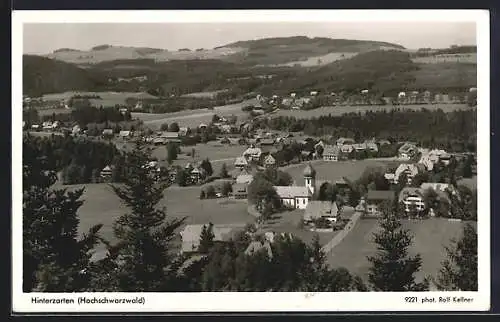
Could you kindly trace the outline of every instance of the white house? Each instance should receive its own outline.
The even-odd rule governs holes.
[[[423,197],[425,192],[420,188],[409,187],[405,187],[400,192],[398,200],[403,203],[405,208],[405,212],[409,212],[412,208],[418,212],[424,211],[425,207],[425,203]]]
[[[235,161],[234,165],[236,168],[243,169],[247,167],[248,165],[247,159],[244,157],[237,157]]]
[[[323,160],[326,161],[339,161],[340,157],[340,146],[328,145],[324,147],[323,154]]]
[[[309,202],[305,210],[303,217],[303,221],[307,223],[315,220],[321,218],[323,218],[331,222],[337,222],[339,215],[339,210],[336,202],[322,201],[315,200]]]
[[[243,156],[249,161],[253,160],[254,161],[258,161],[260,158],[262,154],[262,150],[259,148],[252,146],[243,152]]]
[[[407,183],[410,184],[413,177],[419,173],[420,171],[419,167],[415,164],[406,164],[404,163],[399,165],[394,174],[394,183],[396,183],[397,184],[399,179],[402,174],[406,174],[407,178]]]

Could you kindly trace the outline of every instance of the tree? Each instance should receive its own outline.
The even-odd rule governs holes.
[[[203,226],[200,236],[199,252],[204,253],[208,253],[213,246],[214,244],[214,240],[215,236],[213,232],[213,224],[211,223],[210,222],[208,226],[204,225]]]
[[[86,272],[90,266],[91,252],[98,243],[100,239],[99,234],[102,224],[92,226],[84,237],[78,238],[78,230],[79,220],[77,212],[83,203],[81,199],[84,189],[69,191],[65,189],[53,189],[52,187],[56,180],[55,171],[50,167],[50,162],[31,138],[25,137],[23,141],[23,292],[79,292],[86,291],[90,284],[90,277]]]
[[[213,169],[211,164],[208,158],[207,158],[203,160],[200,165],[201,168],[204,169],[205,173],[209,176],[211,176],[213,173]]]
[[[221,194],[224,196],[228,196],[232,191],[232,186],[230,182],[224,182],[222,185],[221,190]]]
[[[171,132],[179,132],[180,129],[178,123],[176,122],[171,123],[168,127],[168,130]]]
[[[180,186],[183,187],[187,185],[188,184],[189,174],[185,169],[179,168],[177,171],[176,179],[176,183]]]
[[[272,184],[268,181],[261,177],[257,176],[248,186],[248,199],[251,203],[255,205],[257,210],[262,214],[266,211],[274,211],[278,207],[279,201],[279,197],[277,193]]]
[[[369,270],[369,281],[372,287],[376,291],[398,291],[402,292],[413,291],[423,291],[428,290],[428,282],[425,278],[423,282],[415,282],[415,274],[421,269],[422,261],[420,254],[413,257],[408,255],[408,250],[412,243],[412,238],[407,230],[401,229],[401,224],[394,214],[390,209],[385,209],[383,217],[380,222],[381,231],[374,234],[374,241],[377,245],[378,253],[374,256],[369,256],[368,259],[372,265]]]
[[[228,172],[226,163],[223,163],[220,171],[220,177],[223,178],[227,178],[229,177],[229,173]]]
[[[338,191],[335,185],[330,184],[329,182],[324,182],[320,187],[318,194],[318,200],[325,201],[335,201],[337,198]]]
[[[447,258],[443,263],[438,276],[437,286],[440,290],[451,291],[477,291],[478,287],[478,276],[477,233],[475,228],[470,224],[466,224],[463,229],[463,233],[459,241],[452,240],[452,245],[445,248],[447,253]]]
[[[178,146],[174,143],[168,143],[166,147],[167,151],[167,162],[171,165],[173,161],[177,159],[178,155]]]
[[[116,195],[125,203],[131,211],[119,217],[114,224],[114,233],[118,241],[116,245],[110,246],[110,259],[114,264],[112,283],[115,289],[125,292],[158,292],[170,290],[175,287],[177,271],[180,265],[172,251],[171,242],[175,236],[175,232],[183,223],[186,218],[174,219],[167,219],[165,208],[157,208],[158,204],[163,198],[163,193],[168,184],[162,181],[158,182],[146,165],[151,158],[151,150],[138,140],[133,151],[127,153],[125,165],[129,170],[127,175],[124,179],[123,186],[111,186]]]
[[[207,199],[215,198],[216,196],[216,191],[214,186],[212,185],[208,185],[205,189],[205,195]]]
[[[160,127],[160,130],[163,131],[168,131],[169,129],[169,124],[167,123],[162,123]]]

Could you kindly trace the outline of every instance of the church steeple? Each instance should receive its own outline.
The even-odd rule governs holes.
[[[316,172],[314,168],[312,167],[311,163],[308,163],[303,172],[304,177],[305,185],[309,190],[312,193],[310,194],[314,194],[316,184],[315,181]]]

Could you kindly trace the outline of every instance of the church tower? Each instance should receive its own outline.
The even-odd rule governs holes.
[[[315,176],[316,176],[316,172],[315,170],[309,162],[308,164],[304,170],[303,175],[304,175],[305,185],[311,193],[312,194],[314,194],[316,185]]]

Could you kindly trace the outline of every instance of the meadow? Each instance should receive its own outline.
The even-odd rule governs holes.
[[[403,220],[403,229],[408,229],[414,237],[412,246],[409,251],[412,256],[418,253],[422,256],[423,261],[421,270],[417,275],[418,280],[428,275],[436,277],[441,267],[442,261],[446,259],[446,255],[445,246],[449,246],[452,238],[459,238],[465,223],[461,222],[450,221],[442,218],[433,218],[421,221]],[[370,264],[366,256],[374,256],[377,251],[376,246],[373,242],[373,235],[379,228],[377,219],[361,219],[343,241],[327,255],[329,265],[332,267],[345,267],[351,272],[367,280]]]
[[[255,218],[247,213],[247,203],[244,201],[234,201],[226,199],[213,199],[199,200],[200,187],[196,186],[192,187],[174,187],[167,188],[164,194],[164,198],[158,205],[166,208],[167,218],[179,218],[186,217],[185,224],[204,224],[211,222],[214,224],[242,224],[253,222]],[[118,217],[129,211],[121,201],[114,193],[108,184],[88,184],[84,185],[80,185],[64,186],[69,190],[85,187],[85,191],[82,198],[85,202],[78,211],[80,220],[79,233],[84,234],[91,226],[101,223],[103,226],[100,232],[103,237],[112,242],[116,241],[113,232],[113,224]],[[105,248],[101,245],[98,249],[98,253]]]
[[[319,160],[311,163],[316,172],[316,180],[322,180],[335,181],[344,177],[350,180],[357,180],[368,167],[386,167],[391,163],[396,161],[379,160],[375,159],[367,159],[369,160],[345,161],[332,162]],[[303,171],[306,164],[302,164],[298,165],[292,165],[283,169],[290,174],[297,184],[302,185],[304,180]]]
[[[421,105],[404,105],[394,106],[390,105],[380,106],[328,106],[322,107],[312,110],[280,110],[274,115],[278,116],[293,117],[300,119],[308,119],[316,117],[329,115],[336,116],[340,116],[346,113],[365,113],[372,110],[373,112],[386,110],[388,111],[397,109],[418,110],[425,108],[431,110],[441,109],[445,112],[451,112],[457,110],[470,109],[464,104],[423,104]]]

